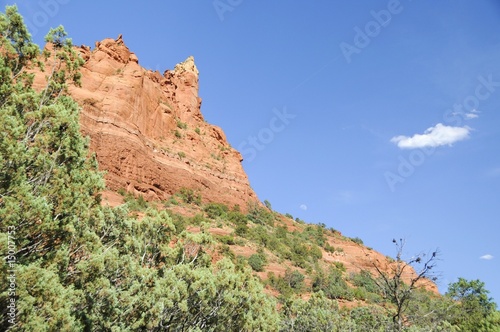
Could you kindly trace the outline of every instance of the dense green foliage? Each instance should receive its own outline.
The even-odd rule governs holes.
[[[174,220],[165,212],[148,209],[141,220],[127,213],[130,206],[114,209],[101,207],[99,193],[103,188],[103,180],[95,161],[89,154],[86,141],[80,134],[77,104],[66,94],[67,82],[78,82],[78,67],[83,63],[74,50],[62,27],[52,30],[47,37],[50,46],[44,54],[47,80],[45,86],[35,90],[32,85],[33,77],[27,73],[28,66],[42,66],[35,61],[40,50],[34,45],[15,7],[8,7],[0,17],[1,56],[0,61],[0,128],[0,179],[1,253],[8,253],[7,245],[15,240],[14,265],[1,264],[2,279],[13,270],[15,277],[12,289],[2,280],[0,292],[1,313],[0,330],[39,331],[75,331],[200,330],[207,331],[247,330],[276,330],[278,319],[274,300],[264,294],[262,285],[252,275],[249,269],[237,269],[231,261],[224,259],[213,265],[205,250],[212,245],[213,239],[204,232],[193,235],[177,229]],[[7,304],[15,300],[15,318],[9,318]],[[185,191],[186,200],[197,203],[197,196]],[[15,230],[15,238],[7,237],[10,230]],[[142,209],[145,202],[139,202]]]
[[[98,172],[96,159],[88,152],[88,141],[81,136],[79,125],[79,107],[67,94],[68,84],[79,84],[81,60],[61,27],[51,30],[47,36],[48,48],[42,53],[33,43],[16,7],[7,7],[0,17],[0,251],[5,258],[0,266],[0,330],[25,331],[389,331],[394,329],[394,304],[385,300],[380,280],[365,270],[348,276],[345,267],[339,261],[327,268],[320,264],[324,248],[330,252],[341,251],[329,244],[327,237],[337,233],[325,229],[325,225],[304,225],[298,230],[289,231],[268,201],[265,206],[251,204],[246,215],[236,207],[231,210],[223,204],[211,203],[198,208],[199,213],[192,217],[186,217],[152,206],[141,197],[135,197],[124,192],[124,204],[116,208],[103,207],[100,203],[100,193],[104,187],[103,175]],[[404,328],[409,331],[500,331],[500,315],[481,282],[461,279],[450,286],[446,296],[437,296],[415,288],[404,313]],[[270,261],[287,263],[286,273],[279,275],[270,274],[265,287],[279,293],[277,298],[267,294],[262,283],[251,271],[265,271]],[[201,205],[201,196],[192,190],[184,189],[169,204]],[[44,69],[46,82],[34,88],[32,68]],[[247,258],[235,255],[233,248],[247,245],[257,252]],[[210,236],[208,229],[215,226],[235,230],[227,235]],[[350,309],[339,307],[339,300],[355,300],[359,306]],[[195,224],[200,232],[188,233],[186,228]],[[223,256],[214,263],[213,255],[216,251]]]
[[[263,271],[264,267],[266,263],[266,260],[264,256],[260,254],[254,254],[249,257],[248,262],[251,267],[254,271],[260,272]]]
[[[315,277],[312,286],[314,291],[322,291],[328,299],[341,299],[352,300],[353,296],[353,292],[352,291],[344,279],[341,271],[337,269],[331,269],[326,273],[320,270]]]
[[[484,283],[479,280],[468,281],[460,277],[458,281],[450,285],[446,294],[458,306],[453,309],[459,313],[466,313],[454,315],[452,322],[460,327],[464,330],[477,331],[500,331],[500,312],[496,311],[496,304],[488,296],[488,292],[485,288]]]

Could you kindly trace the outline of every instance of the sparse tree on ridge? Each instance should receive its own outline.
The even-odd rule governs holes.
[[[414,290],[422,286],[428,280],[437,281],[437,276],[435,270],[438,253],[437,249],[429,255],[423,254],[417,255],[406,261],[402,258],[405,243],[404,239],[392,239],[396,249],[396,260],[390,264],[385,263],[384,269],[379,261],[372,263],[377,272],[379,277],[376,281],[383,297],[395,305],[395,311],[392,315],[395,331],[402,331],[404,326],[404,316],[409,304],[412,299]],[[416,273],[411,273],[413,268]],[[389,272],[384,271],[389,270]]]

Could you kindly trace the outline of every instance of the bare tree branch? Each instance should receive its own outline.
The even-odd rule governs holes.
[[[412,295],[414,290],[420,287],[424,280],[428,280],[437,281],[437,276],[435,270],[437,258],[439,254],[438,250],[434,251],[430,256],[422,253],[415,256],[406,262],[402,259],[405,239],[392,240],[396,247],[396,258],[395,262],[386,265],[389,272],[384,272],[379,261],[372,263],[380,278],[374,281],[379,288],[383,296],[394,304],[396,311],[392,314],[395,331],[402,331],[404,324],[404,314],[409,305],[412,300]],[[422,263],[424,267],[418,268]]]

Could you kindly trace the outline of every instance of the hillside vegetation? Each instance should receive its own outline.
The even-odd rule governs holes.
[[[399,331],[500,331],[500,315],[480,280],[461,280],[450,285],[447,295],[436,294],[426,269],[417,264],[426,262],[433,263],[434,254],[416,262],[414,271],[396,278],[397,270],[411,267],[397,255],[395,259],[384,258],[349,263],[345,253],[352,246],[369,258],[382,256],[363,245],[362,240],[346,238],[340,232],[274,212],[269,201],[265,205],[251,204],[243,209],[216,203],[204,203],[196,191],[186,188],[165,201],[146,202],[141,196],[135,197],[124,190],[114,194],[119,202],[111,206],[103,200],[104,180],[95,159],[88,150],[88,141],[80,134],[78,105],[67,93],[68,84],[79,84],[80,74],[78,70],[83,61],[74,50],[62,27],[50,30],[45,40],[52,46],[42,52],[33,42],[15,6],[6,8],[0,17],[0,249],[4,259],[0,267],[0,330],[27,331]],[[41,91],[33,90],[32,68],[44,66],[47,82]],[[412,281],[423,270],[425,274],[412,288]],[[400,308],[401,295],[406,299]]]

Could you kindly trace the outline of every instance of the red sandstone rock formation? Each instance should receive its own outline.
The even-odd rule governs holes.
[[[81,87],[70,87],[70,94],[82,107],[80,118],[82,132],[90,137],[90,149],[96,153],[100,168],[106,172],[106,185],[112,190],[123,188],[130,192],[143,195],[148,199],[165,199],[182,188],[192,188],[200,193],[204,202],[221,202],[232,206],[237,204],[244,209],[248,201],[257,201],[256,196],[241,165],[242,155],[230,146],[220,128],[205,122],[200,110],[202,100],[198,95],[198,72],[192,56],[162,74],[141,68],[136,55],[127,48],[120,35],[116,40],[108,39],[96,43],[95,48],[83,46],[78,49],[85,60]]]

